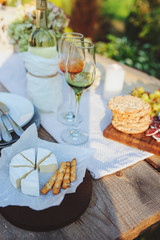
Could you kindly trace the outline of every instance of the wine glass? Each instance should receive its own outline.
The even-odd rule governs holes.
[[[72,41],[73,42],[79,40],[83,41],[84,39],[84,38],[83,34],[78,33],[74,32],[69,32],[71,33],[66,33],[62,34],[60,41],[59,48],[59,67],[60,69],[63,73],[64,75],[65,71],[66,61],[69,48],[69,47]],[[59,121],[66,125],[72,125],[74,120],[75,116],[73,112],[73,109],[72,104],[73,100],[71,96],[72,94],[72,90],[69,86],[69,107],[68,112],[62,112],[58,117]],[[82,121],[82,118],[78,120],[81,121]]]
[[[62,139],[66,142],[70,144],[76,145],[80,145],[88,141],[88,136],[87,134],[80,131],[79,128],[78,120],[79,116],[79,109],[80,101],[83,91],[91,86],[95,78],[96,67],[95,64],[95,49],[94,44],[84,41],[76,41],[71,43],[68,54],[67,58],[66,67],[66,80],[68,84],[74,91],[76,99],[76,104],[75,117],[72,129],[65,130],[62,134]]]

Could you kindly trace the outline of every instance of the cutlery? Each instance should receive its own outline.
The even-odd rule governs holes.
[[[0,131],[0,141],[2,141],[2,136]]]
[[[12,139],[12,137],[5,125],[2,119],[3,112],[0,110],[0,130],[2,135],[2,139],[6,142],[10,142]]]
[[[9,114],[9,109],[7,105],[1,102],[0,103],[0,110],[2,111],[9,121],[14,130],[18,136],[22,136],[20,135],[24,132],[23,130],[12,118]]]

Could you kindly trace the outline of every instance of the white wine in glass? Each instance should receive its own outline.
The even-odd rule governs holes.
[[[79,109],[80,101],[83,91],[91,86],[94,81],[95,77],[96,70],[95,57],[95,49],[94,44],[84,41],[74,41],[70,46],[67,59],[66,66],[66,80],[69,86],[74,90],[76,99],[76,106],[74,123],[72,129],[65,130],[62,134],[62,138],[66,143],[75,145],[79,145],[83,144],[88,141],[88,134],[83,132],[79,129],[79,124],[78,120],[79,116]]]
[[[65,75],[65,70],[67,57],[69,49],[71,43],[78,40],[83,41],[84,39],[84,38],[83,34],[74,32],[69,32],[71,33],[66,33],[62,34],[60,41],[59,48],[59,67],[63,74],[64,73]],[[73,100],[71,96],[71,92],[72,90],[69,86],[69,108],[67,112],[62,112],[58,117],[59,121],[66,125],[72,125],[74,121],[75,116],[73,112],[72,105]],[[82,120],[82,116],[79,120],[81,122]]]

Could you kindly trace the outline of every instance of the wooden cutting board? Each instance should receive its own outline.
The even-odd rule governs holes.
[[[109,139],[114,140],[132,147],[149,152],[160,156],[160,142],[157,142],[154,138],[150,136],[150,137],[145,136],[145,134],[144,133],[136,134],[127,134],[119,131],[112,126],[112,124],[110,124],[104,131],[103,133],[104,137],[108,138]]]

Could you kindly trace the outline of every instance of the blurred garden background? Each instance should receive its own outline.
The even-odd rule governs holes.
[[[53,12],[56,17],[52,14],[49,18],[49,21],[57,18],[57,23],[54,29],[56,33],[58,39],[63,31],[74,31],[83,33],[88,38],[96,44],[96,52],[104,56],[115,60],[145,72],[160,79],[160,46],[160,0],[103,0],[95,0],[90,2],[87,0],[52,0],[52,3],[56,5],[60,9],[56,14],[55,9]],[[21,4],[25,6],[28,4],[34,5],[34,2],[29,0],[0,0],[1,4],[5,6],[15,7]],[[25,51],[27,47],[23,47],[27,41],[28,35],[23,34],[23,39],[19,42],[22,46],[20,51]],[[15,32],[15,26],[12,26],[9,30],[9,35],[11,38],[11,43],[15,40],[13,36]],[[18,25],[18,31],[23,30],[23,32],[27,32],[27,28],[31,30],[27,19],[27,26],[20,28]],[[59,22],[58,15],[62,14]],[[20,22],[19,20],[16,22],[17,26]]]

